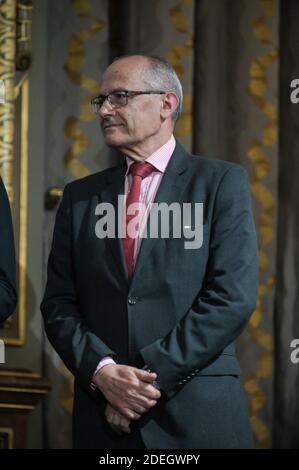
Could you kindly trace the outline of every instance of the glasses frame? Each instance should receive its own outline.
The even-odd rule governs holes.
[[[128,103],[129,98],[132,98],[136,96],[142,95],[159,94],[164,94],[168,91],[154,90],[137,91],[125,90],[116,90],[106,95],[99,95],[91,100],[91,105],[93,110],[95,114],[98,114],[101,108],[104,104],[107,99],[110,106],[114,109],[120,108],[126,106]],[[125,102],[123,105],[119,105],[112,103],[110,97],[119,93],[124,93]]]

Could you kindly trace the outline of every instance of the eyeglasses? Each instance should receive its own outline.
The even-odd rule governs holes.
[[[165,91],[157,91],[153,90],[147,91],[131,91],[122,90],[118,91],[114,91],[107,95],[100,95],[96,97],[91,100],[91,105],[93,110],[95,114],[98,114],[101,108],[106,100],[107,99],[110,105],[114,108],[125,107],[128,103],[128,99],[139,95],[154,94],[165,94]]]

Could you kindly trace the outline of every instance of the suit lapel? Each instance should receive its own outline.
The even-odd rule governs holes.
[[[124,255],[122,238],[118,237],[119,222],[118,217],[118,196],[124,196],[124,184],[126,168],[125,160],[117,167],[112,171],[107,174],[106,184],[106,188],[102,191],[100,197],[103,202],[107,202],[113,205],[115,212],[115,238],[106,237],[108,238],[106,240],[108,245],[112,252],[112,254],[118,269],[119,269],[122,276],[128,284],[129,281],[126,264]]]
[[[179,202],[181,194],[187,182],[188,176],[187,168],[188,168],[188,155],[179,143],[177,142],[174,152],[170,160],[155,197],[154,203],[162,203],[170,204],[173,202]],[[140,248],[136,264],[132,278],[132,282],[138,277],[145,262],[154,246],[157,241],[157,238],[152,238],[148,237],[142,239]],[[147,223],[146,230],[149,224]]]

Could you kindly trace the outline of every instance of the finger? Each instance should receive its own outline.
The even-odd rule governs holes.
[[[110,424],[110,426],[113,430],[114,431],[120,436],[122,435],[122,430],[112,424]]]
[[[149,372],[141,369],[135,368],[134,367],[134,371],[137,377],[141,380],[145,382],[152,382],[157,378],[157,374],[154,372]]]
[[[113,423],[115,427],[126,433],[130,433],[131,432],[130,427],[130,421],[124,417],[116,411],[113,412],[118,416],[118,421]]]
[[[152,385],[148,384],[143,384],[145,383],[140,382],[140,385],[138,389],[139,394],[148,399],[153,400],[158,400],[161,396],[161,392],[156,388]]]
[[[107,422],[111,425],[118,426],[118,425],[120,422],[120,418],[118,418],[115,414],[109,413],[106,418]]]
[[[124,418],[129,420],[129,421],[133,420],[137,420],[140,419],[141,415],[132,409],[128,408],[122,408],[120,411],[121,414]]]
[[[124,418],[120,415],[120,425],[126,427],[128,427],[130,425],[130,421],[128,419]]]
[[[132,431],[131,430],[129,426],[123,426],[121,425],[117,426],[111,425],[111,427],[118,435],[122,435],[122,433],[124,433],[128,434]]]
[[[133,403],[135,404],[132,404],[132,408],[134,412],[139,413],[137,414],[141,415],[148,411],[150,408],[147,404],[141,405],[137,403]]]
[[[116,407],[117,411],[120,415],[120,416],[126,420],[130,421],[133,420],[138,419],[142,416],[138,414],[138,413],[134,411],[131,405],[132,404],[127,404],[125,407],[123,403],[122,404]]]
[[[157,404],[157,400],[154,400],[146,397],[141,394],[137,394],[139,395],[131,396],[127,403],[123,404],[125,407],[129,408],[138,413],[144,413]]]
[[[144,407],[145,411],[142,412],[148,411],[157,404],[157,400],[153,400],[147,399],[146,402],[143,403],[143,409]]]
[[[112,415],[112,419],[111,423],[115,426],[118,427],[120,423],[121,419],[121,418],[118,414],[114,414]]]
[[[123,432],[127,433],[127,434],[131,432],[130,427],[130,422],[128,421],[129,420],[121,419],[119,427]]]
[[[106,408],[105,413],[105,417],[107,422],[110,423],[112,420],[112,416],[111,412],[109,412]]]
[[[131,429],[128,427],[123,427],[123,425],[120,429],[125,433],[127,434],[131,433]]]
[[[114,425],[114,426],[118,426],[122,418],[117,412],[117,411],[112,408],[107,406],[105,412],[105,416],[108,423]]]
[[[112,421],[110,424],[110,426],[114,429],[112,430],[117,430],[119,434],[120,433],[123,432],[127,434],[131,432],[129,425],[130,425],[130,421],[124,418],[120,415],[118,415],[116,410],[112,416]]]
[[[108,404],[105,409],[105,415],[107,420],[113,429],[117,428],[117,429],[127,433],[131,432],[130,427],[130,420],[126,419],[120,414],[112,406]]]

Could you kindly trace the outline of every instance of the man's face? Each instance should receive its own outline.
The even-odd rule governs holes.
[[[99,111],[100,120],[106,144],[113,147],[133,148],[154,139],[158,139],[163,120],[160,113],[163,102],[164,95],[140,95],[129,98],[126,106],[120,107],[112,107],[107,99]],[[128,91],[147,91],[153,88],[144,80],[142,71],[146,63],[140,59],[132,58],[125,58],[117,61],[110,65],[103,75],[100,90],[100,95],[107,95],[112,92],[121,90]]]

